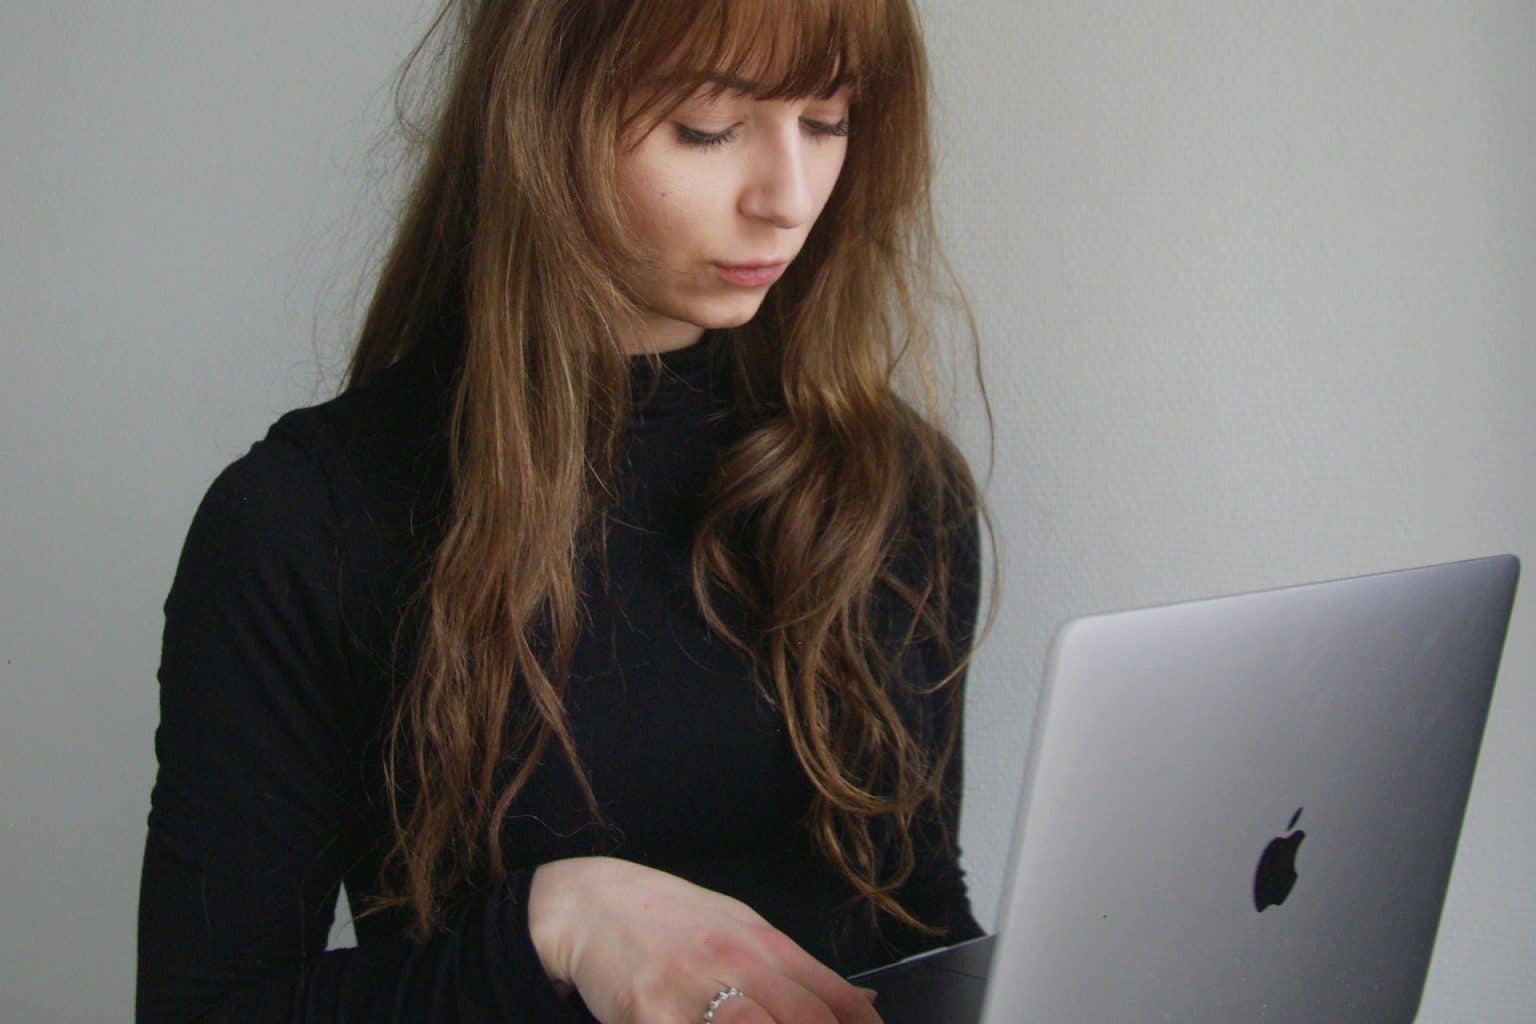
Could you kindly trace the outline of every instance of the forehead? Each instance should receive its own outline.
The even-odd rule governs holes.
[[[798,100],[835,97],[846,91],[855,103],[860,93],[859,53],[861,32],[845,24],[835,31],[830,24],[811,24],[814,18],[784,16],[785,9],[776,4],[736,6],[735,2],[722,9],[730,14],[720,22],[691,22],[681,36],[654,49],[640,46],[627,55],[628,68],[620,76],[630,82],[622,102],[624,131],[653,129],[682,104],[695,99],[716,99],[727,92],[760,100]]]
[[[625,105],[627,126],[643,120],[647,129],[652,128],[681,105],[696,100],[714,101],[727,93],[763,101],[776,100],[830,99],[844,95],[852,102],[858,102],[859,79],[851,68],[840,63],[828,76],[792,70],[774,80],[726,70],[711,70],[695,67],[663,70],[644,77]]]
[[[732,4],[725,9],[732,14],[707,28],[693,23],[680,39],[652,54],[639,78],[640,86],[671,94],[691,94],[704,87],[715,93],[728,90],[765,99],[793,98],[832,93],[855,82],[859,33],[841,25],[840,31],[814,17],[791,17],[771,3],[758,7]],[[756,9],[756,16],[744,13]]]
[[[727,91],[760,99],[799,99],[813,97],[826,98],[848,90],[857,92],[858,74],[840,59],[829,72],[797,67],[770,79],[724,70],[712,70],[695,67],[660,71],[644,77],[639,84],[642,91],[672,97],[683,97],[705,93],[716,95]]]

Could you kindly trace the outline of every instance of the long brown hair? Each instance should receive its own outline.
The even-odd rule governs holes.
[[[944,641],[950,613],[951,540],[988,518],[972,474],[939,428],[932,310],[944,304],[935,267],[942,263],[930,203],[929,77],[916,14],[907,0],[465,0],[446,4],[405,64],[401,84],[434,38],[446,32],[422,160],[348,369],[346,387],[359,387],[450,323],[463,335],[449,421],[451,510],[416,603],[420,633],[408,677],[396,696],[384,763],[395,835],[385,888],[360,916],[405,906],[417,940],[434,930],[443,897],[488,858],[492,881],[506,877],[499,825],[552,739],[563,750],[598,824],[606,824],[573,744],[565,710],[566,677],[580,617],[578,563],[601,541],[600,510],[628,413],[630,373],[624,342],[641,311],[620,270],[653,259],[630,230],[614,179],[617,147],[659,123],[713,71],[762,81],[761,98],[829,94],[844,81],[854,84],[849,147],[840,179],[805,244],[751,322],[726,332],[735,409],[749,428],[724,455],[692,542],[693,591],[710,626],[752,656],[762,692],[779,711],[816,797],[804,824],[871,911],[933,934],[892,897],[916,864],[909,831],[926,807],[937,821],[955,730],[932,759],[900,717],[899,654],[877,644],[875,593],[883,589],[911,612],[903,642]],[[735,636],[715,609],[722,591],[741,601],[757,623],[753,637]],[[933,687],[955,686],[970,651],[947,651],[949,670]],[[403,821],[396,777],[409,771],[415,797]],[[499,793],[492,781],[499,765],[517,768]],[[956,284],[973,345],[975,323]]]

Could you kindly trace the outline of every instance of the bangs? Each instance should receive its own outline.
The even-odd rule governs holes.
[[[763,100],[828,98],[845,86],[851,87],[854,104],[869,86],[872,70],[881,64],[886,44],[881,0],[699,0],[691,3],[675,0],[636,4],[622,32],[616,77],[622,94],[639,98],[639,105],[624,119],[624,131],[640,120],[648,131],[686,99],[699,94],[714,99],[729,90]]]

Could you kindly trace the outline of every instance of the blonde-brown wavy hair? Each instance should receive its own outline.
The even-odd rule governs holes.
[[[903,642],[945,641],[951,594],[948,544],[987,517],[973,475],[940,429],[932,311],[945,302],[930,198],[929,77],[917,14],[904,0],[465,0],[446,4],[403,66],[396,97],[433,40],[440,38],[419,165],[347,371],[346,388],[361,386],[449,323],[464,336],[449,416],[451,507],[434,558],[413,604],[421,633],[395,702],[383,760],[395,833],[383,888],[358,916],[407,907],[418,941],[435,929],[445,895],[487,864],[493,883],[506,877],[499,825],[552,740],[574,769],[596,823],[606,825],[574,746],[565,710],[566,678],[580,618],[579,564],[602,546],[601,513],[629,409],[631,374],[624,342],[641,312],[622,271],[655,259],[629,227],[614,178],[618,147],[658,124],[712,72],[761,81],[760,98],[807,97],[854,85],[849,145],[840,179],[805,244],[750,323],[726,331],[734,405],[747,429],[723,458],[692,542],[692,588],[709,625],[752,657],[762,694],[779,710],[815,798],[803,824],[871,911],[933,935],[892,897],[916,863],[910,833],[917,820],[937,821],[955,730],[931,758],[900,717],[899,654],[878,643],[876,592],[883,589],[912,614]],[[715,610],[722,589],[754,614],[754,636],[735,636]],[[948,651],[950,671],[932,687],[955,686],[970,651]],[[397,773],[410,772],[415,797],[403,816]],[[954,285],[973,343],[978,337],[964,294]],[[502,764],[517,769],[498,793],[492,778]]]

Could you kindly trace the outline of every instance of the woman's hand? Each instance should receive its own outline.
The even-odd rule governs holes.
[[[810,955],[741,901],[646,866],[611,857],[577,857],[540,865],[530,882],[529,919],[532,942],[551,980],[574,985],[591,1013],[604,1024],[698,1024],[715,994],[733,985],[745,994],[724,1001],[715,1012],[715,1024],[881,1024],[871,1004],[872,990],[858,988]]]

